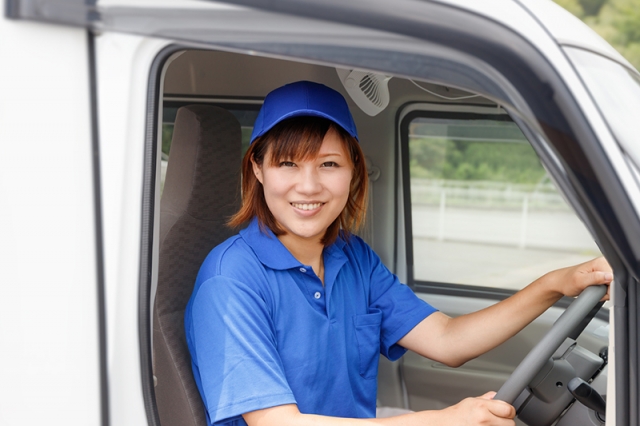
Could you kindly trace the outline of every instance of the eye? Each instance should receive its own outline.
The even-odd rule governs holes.
[[[281,167],[294,167],[295,165],[296,164],[290,161],[283,161],[279,163],[280,168]]]
[[[330,161],[322,163],[321,167],[339,167],[339,166],[336,162]]]

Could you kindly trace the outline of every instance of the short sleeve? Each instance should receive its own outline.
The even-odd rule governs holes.
[[[375,253],[368,247],[371,271],[370,310],[379,309],[382,313],[380,352],[389,359],[393,361],[399,359],[407,350],[396,343],[424,319],[437,310],[432,306],[419,298],[415,294],[407,285],[402,284],[394,274],[390,272]]]
[[[285,376],[281,359],[277,351],[273,324],[265,302],[252,288],[238,281],[222,276],[216,276],[203,283],[194,295],[187,310],[187,340],[191,352],[194,375],[204,401],[211,423],[224,423],[247,412],[296,402]]]

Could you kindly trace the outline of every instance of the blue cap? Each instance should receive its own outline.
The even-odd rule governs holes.
[[[257,138],[263,135],[280,122],[289,118],[301,116],[313,116],[325,118],[337,124],[353,137],[358,139],[356,127],[346,101],[340,93],[324,85],[308,81],[301,81],[288,84],[271,91],[266,97],[256,120],[251,137],[251,143]]]

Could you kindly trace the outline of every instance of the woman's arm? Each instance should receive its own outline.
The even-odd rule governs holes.
[[[398,342],[402,346],[419,354],[450,366],[458,366],[494,348],[513,336],[555,303],[564,295],[574,297],[589,285],[608,284],[613,280],[612,270],[604,258],[598,258],[591,261],[575,266],[552,271],[538,279],[511,297],[480,311],[454,318],[449,317],[441,313],[434,313],[421,322]],[[609,299],[607,294],[604,299]]]
[[[249,426],[452,426],[457,425],[474,426],[478,425],[495,426],[514,426],[515,409],[505,402],[492,399],[494,393],[489,393],[477,398],[468,398],[455,405],[442,410],[416,412],[387,418],[365,419],[354,419],[305,414],[300,413],[296,405],[283,405],[255,411],[242,415]]]

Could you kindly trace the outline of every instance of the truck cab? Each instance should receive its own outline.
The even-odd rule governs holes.
[[[514,382],[517,425],[638,425],[638,278],[640,274],[640,139],[635,121],[640,109],[640,74],[606,42],[553,2],[538,0],[321,1],[313,0],[266,2],[251,0],[205,1],[141,0],[131,3],[114,1],[7,0],[0,26],[2,117],[0,139],[6,154],[0,173],[0,304],[0,424],[204,426],[202,403],[189,375],[182,317],[199,265],[212,247],[235,232],[224,225],[239,201],[240,162],[264,97],[274,88],[303,79],[324,84],[344,94],[358,128],[370,180],[367,220],[360,234],[392,271],[421,298],[453,317],[474,311],[506,298],[546,272],[603,255],[615,269],[611,302],[563,299],[505,344],[455,369],[410,353],[393,363],[381,357],[378,374],[379,411],[438,409]],[[569,392],[567,380],[578,376],[606,400],[606,416]],[[573,322],[558,330],[568,316]]]

